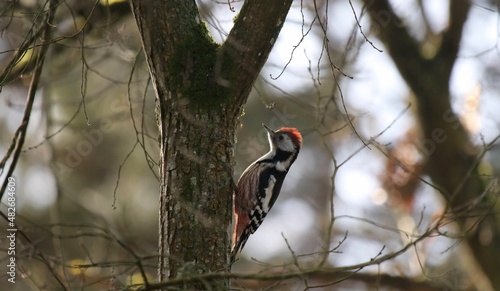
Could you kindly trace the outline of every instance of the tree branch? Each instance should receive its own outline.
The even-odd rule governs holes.
[[[16,166],[24,144],[35,96],[43,68],[44,59],[49,46],[49,42],[52,29],[52,25],[56,12],[58,6],[55,0],[48,1],[47,15],[43,27],[41,35],[42,41],[41,47],[35,62],[35,66],[28,93],[25,110],[23,116],[21,124],[16,131],[8,151],[6,155],[0,163],[0,169],[2,171],[8,159],[12,154],[12,161],[6,175],[0,191],[0,199],[2,198],[8,183],[8,178],[12,176]]]
[[[435,223],[433,227],[430,228],[420,236],[416,237],[410,242],[403,246],[398,250],[382,256],[380,252],[376,257],[361,263],[342,267],[328,268],[322,267],[321,264],[310,268],[301,268],[300,270],[288,271],[283,270],[275,272],[268,271],[264,274],[258,273],[234,273],[220,272],[197,274],[190,276],[179,277],[166,281],[149,284],[148,289],[144,286],[140,287],[138,290],[154,290],[172,286],[181,286],[187,283],[202,281],[208,281],[220,279],[250,279],[262,281],[284,280],[294,278],[302,278],[306,276],[321,274],[321,275],[340,276],[338,279],[339,282],[345,280],[344,276],[351,276],[344,274],[351,272],[355,273],[366,267],[380,264],[386,261],[396,258],[426,238],[433,234],[438,227],[439,223]],[[443,215],[438,221],[444,219]]]
[[[292,0],[277,1],[259,0],[245,2],[233,27],[221,49],[222,64],[218,64],[222,69],[222,84],[233,87],[236,91],[234,95],[237,110],[245,103],[252,86],[266,61],[283,26],[287,14],[291,6]],[[236,115],[239,111],[232,113]]]
[[[373,23],[379,26],[378,36],[385,44],[388,48],[389,52],[402,76],[415,93],[418,98],[427,98],[427,90],[434,90],[437,73],[440,80],[449,80],[459,47],[464,23],[465,23],[470,6],[470,1],[464,0],[450,1],[450,24],[447,30],[442,34],[443,40],[438,52],[433,58],[429,59],[424,58],[420,52],[420,44],[409,33],[403,23],[404,23],[395,13],[388,0],[364,0],[371,17]],[[424,74],[425,71],[433,71],[433,75]],[[447,85],[442,87],[447,89]]]
[[[402,24],[403,20],[398,17],[394,11],[388,0],[364,0],[367,9],[372,21],[372,26],[377,26],[378,36],[385,44],[390,54],[403,77],[410,86],[419,79],[419,75],[424,69],[425,65],[420,57],[419,44],[408,32]]]
[[[443,34],[443,38],[441,46],[436,57],[437,59],[444,60],[445,64],[444,74],[449,77],[457,56],[462,36],[463,28],[467,18],[471,3],[469,0],[455,0],[450,2],[450,9],[449,13],[450,17],[449,26],[447,30]]]

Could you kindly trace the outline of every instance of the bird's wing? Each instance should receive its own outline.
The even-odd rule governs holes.
[[[241,192],[235,195],[243,195],[243,199],[235,199],[234,207],[235,225],[235,229],[233,233],[233,245],[232,256],[236,255],[243,247],[249,235],[253,233],[244,229],[249,225],[250,213],[254,208],[257,200],[260,182],[260,174],[265,165],[260,163],[252,163],[245,171],[240,178],[237,185],[237,191]],[[242,201],[246,201],[243,206]]]

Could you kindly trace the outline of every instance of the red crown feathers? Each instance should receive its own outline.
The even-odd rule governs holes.
[[[299,148],[301,148],[302,142],[302,137],[300,133],[296,128],[283,127],[278,130],[279,132],[283,132],[289,135],[293,142],[297,144]]]

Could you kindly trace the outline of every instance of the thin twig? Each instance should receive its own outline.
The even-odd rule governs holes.
[[[50,44],[42,45],[36,60],[36,65],[30,85],[25,109],[21,124],[17,129],[11,142],[15,144],[13,151],[7,153],[7,154],[2,161],[2,163],[6,162],[12,153],[12,161],[6,175],[1,189],[0,190],[0,199],[2,198],[8,183],[8,178],[12,176],[20,156],[27,132],[32,109],[39,82],[42,73],[44,60]],[[52,30],[52,25],[56,12],[57,4],[57,0],[51,0],[45,3],[49,5],[47,11],[47,18],[46,18],[41,38],[42,44],[48,39],[49,41]],[[40,13],[42,13],[45,7],[45,5],[41,9]],[[0,168],[3,169],[4,165],[3,163]]]

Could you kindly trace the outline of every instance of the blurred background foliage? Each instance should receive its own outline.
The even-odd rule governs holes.
[[[385,22],[370,22],[369,13],[360,1],[296,1],[273,51],[246,105],[237,136],[235,178],[253,161],[268,151],[267,139],[261,123],[277,128],[284,126],[297,127],[304,135],[304,147],[287,177],[281,196],[259,231],[251,237],[233,272],[259,272],[277,264],[293,268],[295,260],[311,264],[319,258],[310,254],[323,251],[327,235],[331,238],[328,266],[337,267],[361,263],[399,249],[412,240],[412,234],[422,234],[445,209],[445,203],[424,170],[426,152],[432,151],[432,143],[423,139],[415,115],[417,103],[376,34]],[[158,218],[158,150],[154,95],[136,26],[127,1],[65,1],[58,2],[51,42],[33,109],[23,152],[14,174],[17,184],[17,226],[22,231],[17,240],[18,277],[15,286],[6,282],[7,242],[2,234],[0,257],[0,289],[5,290],[107,290],[123,289],[156,278]],[[485,280],[464,243],[436,233],[394,259],[349,275],[349,279],[332,286],[328,275],[316,274],[310,278],[276,282],[239,281],[235,288],[268,288],[278,290],[299,290],[316,286],[318,290],[481,290]],[[467,130],[473,144],[480,148],[498,138],[500,131],[499,67],[499,1],[478,0],[472,2],[450,84],[452,106]],[[30,47],[3,79],[0,97],[0,153],[5,153],[21,120],[37,51],[37,45]],[[0,68],[4,71],[24,41],[33,37],[47,6],[44,0],[3,1],[1,8]],[[447,29],[449,0],[393,3],[394,8],[416,39],[427,39],[421,53],[432,55],[440,40],[425,35],[430,31],[436,34]],[[217,43],[224,40],[242,2],[197,1],[201,15]],[[497,181],[500,169],[500,144],[489,148],[479,165],[485,183],[496,189],[492,212],[499,213]],[[442,228],[443,233],[457,230],[452,222]],[[490,244],[493,234],[484,233],[484,244]],[[332,208],[336,220],[331,234]],[[6,221],[1,219],[2,232],[7,228]]]

